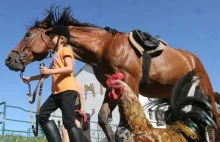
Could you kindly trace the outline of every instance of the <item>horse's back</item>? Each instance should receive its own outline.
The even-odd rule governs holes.
[[[200,85],[203,90],[204,90],[207,95],[213,95],[213,90],[210,79],[206,71],[204,66],[199,58],[194,54],[188,51],[184,50],[185,53],[191,58],[191,62],[193,66],[192,67],[198,71],[197,75],[200,76],[201,76],[201,78]]]
[[[150,97],[169,97],[174,86],[177,80],[190,71],[194,69],[199,70],[198,75],[202,77],[201,82],[201,86],[204,90],[205,92],[209,94],[213,91],[212,88],[209,78],[201,62],[198,57],[194,54],[188,51],[174,48],[170,47],[167,46],[159,57],[152,58],[150,73],[149,76],[148,83],[145,88],[140,88],[140,92],[143,96]]]
[[[150,79],[152,79],[160,83],[165,84],[175,84],[176,80],[177,80],[185,74],[195,68],[196,68],[197,64],[195,58],[196,56],[189,52],[184,50],[173,48],[167,46],[163,51],[161,55],[157,57],[153,58],[152,58],[150,74]]]

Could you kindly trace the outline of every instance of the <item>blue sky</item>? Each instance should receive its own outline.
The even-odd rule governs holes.
[[[220,13],[220,1],[214,0],[210,1],[204,0],[124,0],[77,0],[45,0],[31,1],[21,0],[17,1],[13,0],[2,0],[0,7],[0,18],[1,16],[0,29],[1,33],[0,40],[1,47],[0,58],[0,89],[0,102],[6,101],[8,105],[13,105],[29,109],[29,105],[26,94],[28,90],[27,85],[23,83],[19,76],[19,72],[12,72],[5,66],[4,61],[8,54],[20,41],[26,32],[26,28],[25,25],[30,25],[30,22],[37,18],[41,19],[44,17],[43,13],[45,8],[49,8],[51,4],[54,4],[62,6],[70,6],[73,8],[72,15],[81,22],[86,22],[98,25],[102,27],[109,26],[123,32],[129,32],[134,29],[139,29],[147,32],[155,36],[158,35],[164,40],[169,43],[170,46],[191,51],[199,57],[207,71],[213,85],[214,90],[220,92],[220,83],[218,83],[220,79],[219,73],[220,69],[219,59],[220,49],[219,45],[220,37],[220,29],[219,31],[220,21],[219,17]],[[11,109],[7,109],[7,117],[20,119],[29,120],[29,114]],[[38,74],[39,63],[37,62],[27,66],[25,74],[26,76]],[[44,82],[42,103],[47,98],[50,93],[50,78]],[[11,129],[22,129],[26,130],[28,126],[18,123],[6,122],[6,128]],[[76,66],[76,71],[78,71],[84,64],[77,61]],[[36,82],[32,82],[32,90],[34,89]],[[48,65],[50,58],[43,61]],[[0,106],[0,111],[2,111],[2,106]],[[36,104],[33,107],[35,111]]]

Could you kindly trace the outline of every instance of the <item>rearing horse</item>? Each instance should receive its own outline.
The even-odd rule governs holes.
[[[214,97],[213,89],[207,73],[198,57],[191,53],[185,50],[176,49],[168,46],[165,47],[161,55],[154,58],[152,58],[149,76],[146,86],[138,86],[142,77],[142,57],[137,55],[128,38],[128,34],[126,33],[119,32],[110,28],[101,28],[95,25],[86,23],[82,23],[75,19],[70,14],[71,10],[69,7],[63,9],[62,13],[56,14],[60,17],[55,16],[56,10],[51,9],[46,11],[48,14],[44,20],[35,23],[35,25],[28,30],[25,36],[15,48],[10,53],[5,61],[6,66],[10,69],[16,71],[22,71],[26,65],[37,60],[42,60],[47,56],[50,50],[50,43],[49,39],[44,33],[56,24],[63,24],[68,26],[71,35],[70,44],[75,54],[76,59],[91,65],[94,71],[96,77],[101,84],[106,87],[106,83],[107,77],[117,72],[123,73],[125,77],[124,81],[129,85],[136,95],[140,94],[146,97],[161,98],[169,97],[174,86],[177,80],[185,74],[193,69],[199,70],[198,75],[202,77],[200,84],[201,87],[209,97],[214,110],[214,116],[219,127],[220,127],[220,122],[218,118],[218,113]],[[108,114],[113,111],[117,104],[108,99],[108,92],[106,91],[104,100],[98,115],[99,120],[98,121],[109,141],[114,141],[114,134],[107,121]]]

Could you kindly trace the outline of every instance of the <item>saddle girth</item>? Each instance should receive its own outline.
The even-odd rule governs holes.
[[[151,57],[152,59],[151,55],[149,55],[146,53],[143,54],[143,59],[142,64],[143,62],[142,67],[142,78],[140,82],[139,83],[139,88],[141,88],[145,86],[146,86],[148,78],[149,78],[150,69],[151,63]]]
[[[140,80],[139,87],[146,85],[149,77],[151,62],[151,58],[159,56],[163,51],[163,50],[168,44],[162,40],[158,37],[154,37],[149,34],[150,33],[139,31],[141,30],[134,30],[129,33],[129,40],[132,46],[138,55],[137,56],[141,57],[141,55],[143,59],[142,62],[142,79]]]

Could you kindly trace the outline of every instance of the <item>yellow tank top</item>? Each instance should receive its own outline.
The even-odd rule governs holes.
[[[51,91],[52,89],[52,94],[56,94],[60,93],[64,91],[71,90],[77,90],[75,78],[73,72],[72,73],[66,74],[52,74],[52,86]],[[54,69],[61,68],[65,67],[65,63],[64,58],[67,56],[71,57],[73,60],[74,62],[74,57],[72,51],[69,47],[64,47],[58,51],[54,56],[52,59],[51,63],[51,67]]]

